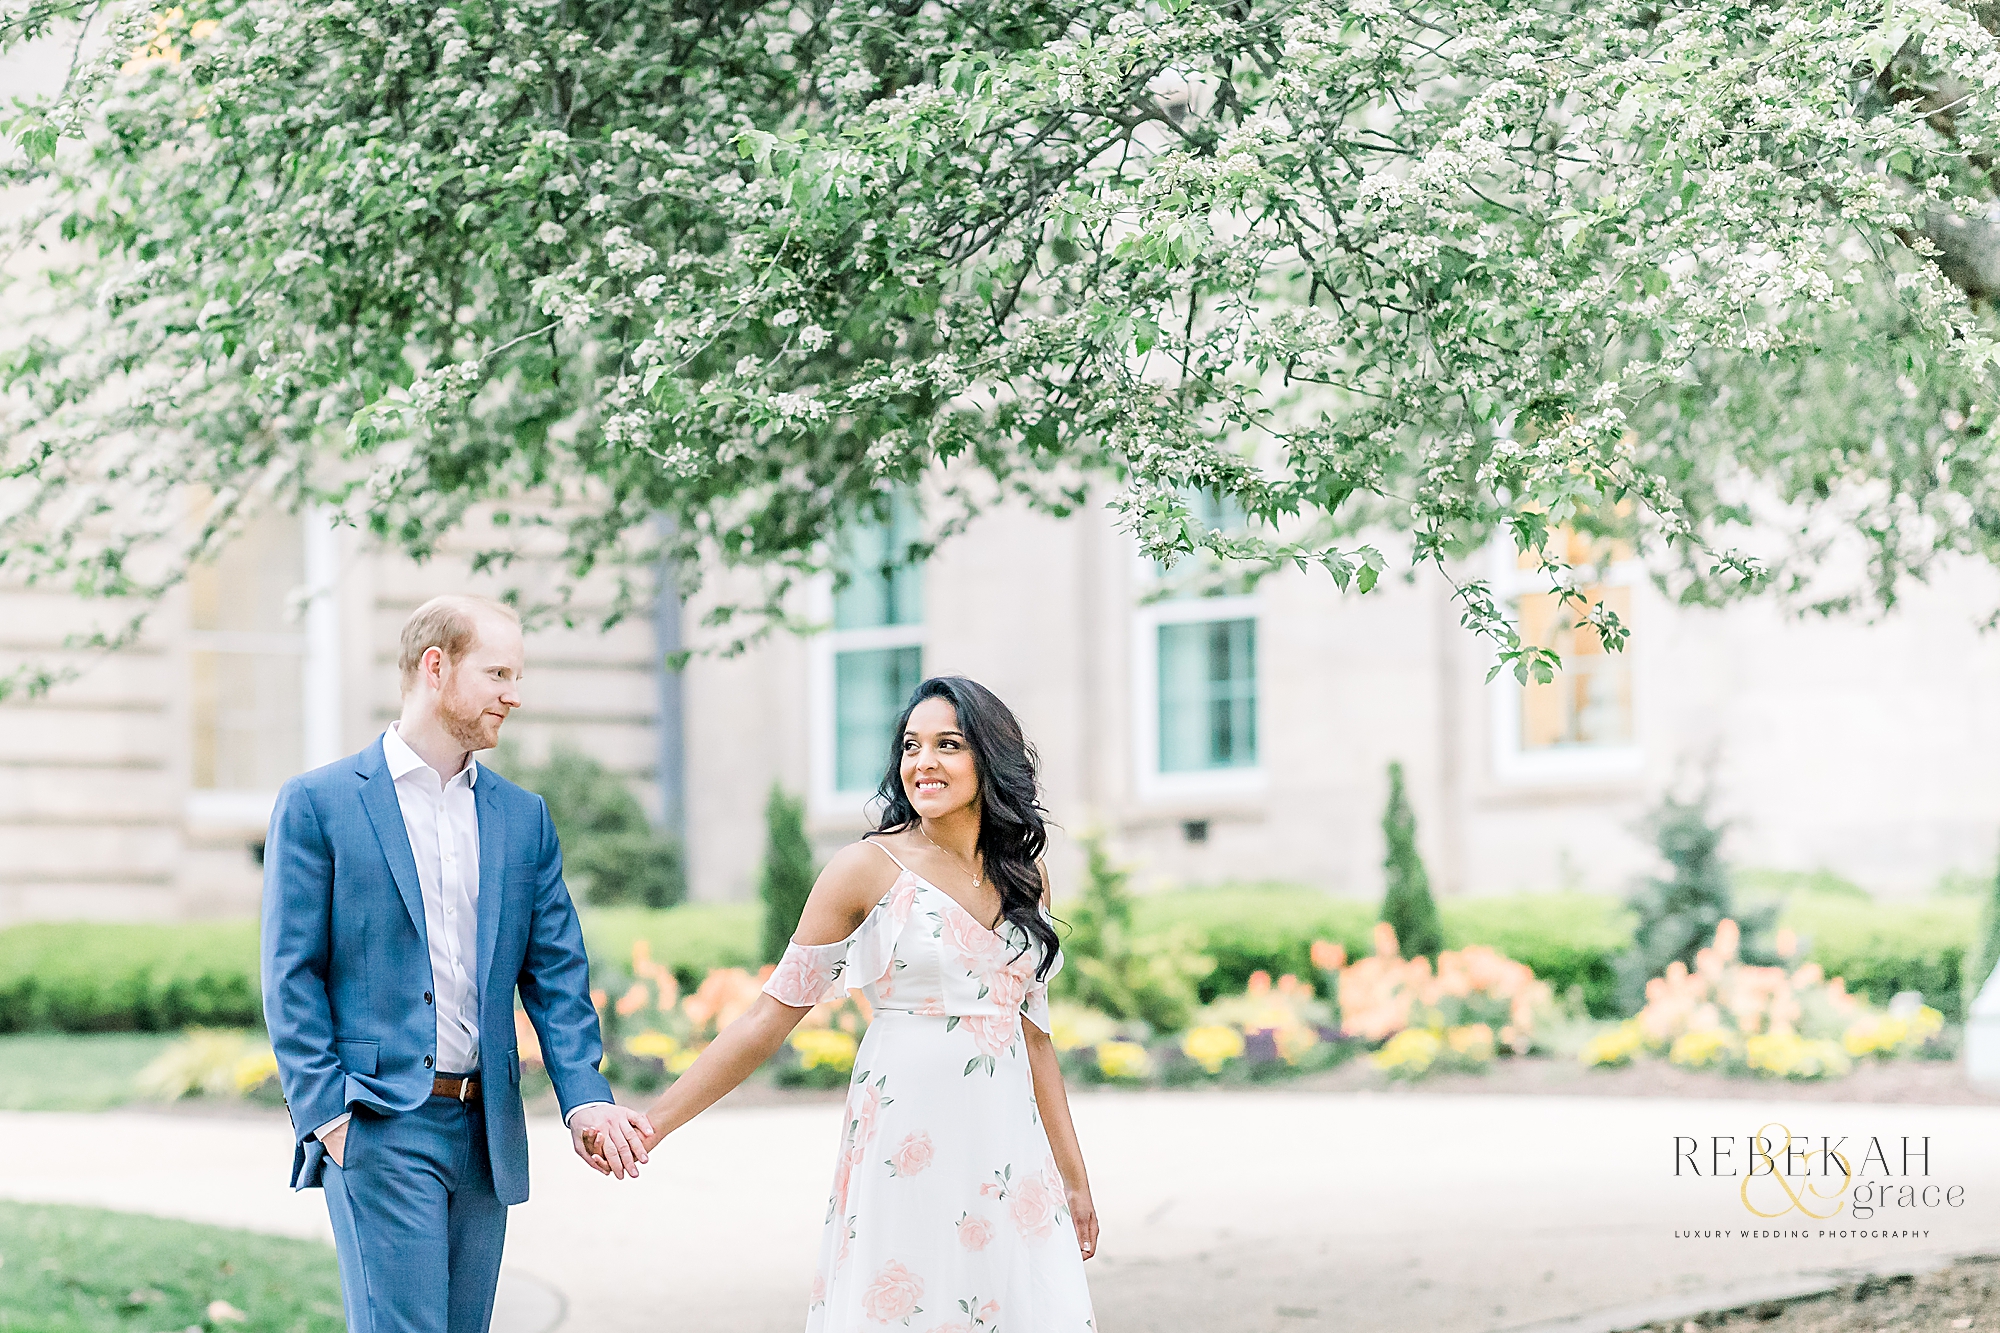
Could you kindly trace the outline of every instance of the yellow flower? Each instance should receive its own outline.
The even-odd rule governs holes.
[[[1369,1058],[1375,1066],[1391,1073],[1412,1076],[1420,1075],[1429,1069],[1443,1048],[1443,1044],[1438,1035],[1428,1029],[1408,1028],[1396,1034]]]
[[[800,1055],[802,1068],[809,1069],[825,1067],[844,1072],[852,1069],[858,1045],[853,1036],[835,1028],[795,1030],[788,1042]]]
[[[1792,1032],[1754,1034],[1745,1041],[1746,1063],[1758,1072],[1789,1078],[1803,1079],[1845,1075],[1851,1069],[1851,1063],[1841,1044],[1827,1039],[1805,1039]]]
[[[1221,1025],[1204,1025],[1189,1030],[1183,1037],[1181,1048],[1185,1055],[1199,1064],[1211,1075],[1218,1073],[1225,1062],[1243,1055],[1245,1044],[1242,1035],[1234,1028]]]
[[[698,1046],[685,1047],[668,1057],[665,1062],[668,1073],[677,1077],[687,1071],[706,1048],[706,1044]]]
[[[652,1031],[638,1033],[625,1042],[626,1049],[634,1055],[666,1061],[670,1060],[681,1048],[680,1042],[670,1035]]]
[[[1592,1067],[1611,1067],[1627,1064],[1643,1047],[1643,1038],[1637,1021],[1628,1021],[1612,1032],[1600,1034],[1590,1039],[1581,1050],[1579,1058],[1584,1065]]]
[[[1143,1079],[1151,1073],[1152,1062],[1144,1046],[1136,1042],[1124,1040],[1113,1040],[1096,1046],[1097,1064],[1103,1075],[1110,1079]]]
[[[233,1073],[236,1090],[239,1094],[247,1094],[278,1075],[278,1065],[274,1054],[269,1049],[243,1057],[235,1066]]]
[[[1673,1041],[1667,1057],[1671,1063],[1691,1068],[1704,1068],[1716,1063],[1736,1046],[1731,1034],[1720,1028],[1710,1028],[1683,1033]]]
[[[1058,1050],[1064,1052],[1090,1046],[1097,1046],[1114,1038],[1117,1028],[1116,1020],[1097,1010],[1081,1005],[1059,1001],[1051,1004],[1051,1042]]]

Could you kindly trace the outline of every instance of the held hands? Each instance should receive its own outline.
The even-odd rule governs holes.
[[[652,1134],[652,1126],[644,1114],[631,1108],[608,1103],[599,1103],[580,1108],[569,1120],[573,1146],[578,1156],[601,1174],[623,1178],[637,1175],[639,1165],[647,1161],[647,1143]]]

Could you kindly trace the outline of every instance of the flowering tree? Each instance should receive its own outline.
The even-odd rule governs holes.
[[[688,580],[703,558],[767,570],[766,597],[716,611],[732,643],[781,617],[788,575],[823,565],[841,520],[926,477],[936,540],[1008,494],[1063,513],[1111,474],[1120,520],[1161,559],[1205,550],[1243,571],[1297,564],[1367,591],[1387,562],[1358,532],[1407,531],[1410,555],[1453,578],[1466,619],[1524,679],[1554,665],[1453,556],[1504,530],[1562,592],[1583,583],[1544,539],[1552,524],[1614,530],[1645,545],[1675,594],[1713,601],[1770,584],[1826,608],[1883,598],[1942,550],[1994,555],[1992,334],[1995,46],[1976,9],[1939,0],[1475,0],[1446,7],[1379,0],[1111,0],[1090,4],[468,0],[419,11],[377,0],[3,0],[0,42],[54,41],[91,22],[63,91],[13,118],[16,239],[42,258],[5,298],[29,318],[8,347],[2,569],[106,592],[147,592],[214,545],[258,496],[316,497],[419,556],[485,501],[503,524],[558,524],[572,570],[637,559],[662,540]],[[1832,532],[1861,535],[1869,577],[1834,585],[1818,544]],[[1188,502],[1201,489],[1233,497],[1250,528],[1212,531]],[[1806,533],[1795,545],[1739,552],[1751,526]],[[1605,607],[1567,593],[1613,647],[1625,630]],[[191,548],[170,545],[194,495],[207,507]]]

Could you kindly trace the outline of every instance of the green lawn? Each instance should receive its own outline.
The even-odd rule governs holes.
[[[0,1202],[0,1333],[154,1333],[160,1329],[216,1328],[251,1333],[338,1333],[344,1329],[334,1251],[321,1244],[96,1209]],[[248,1316],[241,1322],[211,1322],[206,1312],[219,1299]]]
[[[86,1034],[41,1033],[0,1037],[0,1110],[101,1110],[134,1100],[133,1079],[138,1072],[176,1038],[176,1034],[136,1033]]]

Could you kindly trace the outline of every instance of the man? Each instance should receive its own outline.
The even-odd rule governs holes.
[[[419,606],[403,627],[399,657],[403,702],[400,719],[359,754],[291,780],[279,794],[268,833],[261,950],[265,1013],[297,1139],[292,1187],[324,1186],[338,1252],[347,1325],[351,1333],[484,1333],[490,1322],[509,1206],[528,1198],[528,1164],[513,1014],[517,986],[580,1156],[605,1175],[635,1175],[651,1128],[641,1114],[615,1105],[598,1067],[603,1052],[580,928],[561,875],[559,845],[544,802],[478,765],[471,753],[496,745],[501,724],[520,703],[524,651],[518,619],[504,604],[469,596],[443,596]]]

